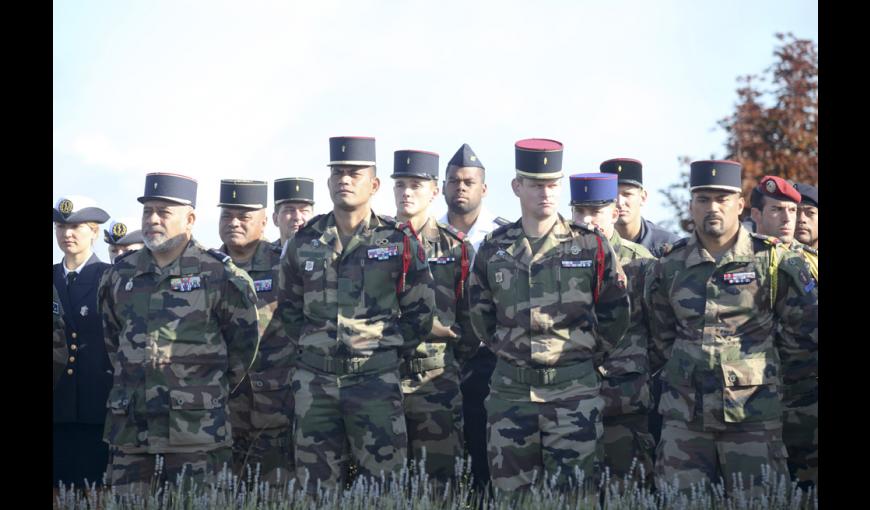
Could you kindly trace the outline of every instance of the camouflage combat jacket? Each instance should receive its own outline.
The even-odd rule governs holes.
[[[627,414],[648,412],[650,405],[648,343],[649,336],[648,315],[642,299],[644,275],[650,265],[656,260],[650,251],[642,245],[622,239],[615,230],[610,241],[628,281],[627,286],[631,300],[631,315],[629,328],[623,338],[607,356],[599,368],[599,372],[605,377],[602,382],[601,395],[605,402],[604,416],[617,416]]]
[[[68,353],[66,338],[65,324],[63,318],[63,308],[56,288],[53,284],[53,386],[57,384],[67,363]]]
[[[498,366],[492,377],[492,388],[502,398],[518,401],[550,402],[592,397],[599,394],[600,378],[594,367],[596,357],[613,349],[629,327],[629,302],[624,274],[609,242],[599,231],[571,224],[560,215],[535,255],[519,221],[499,228],[488,234],[475,258],[468,286],[471,324],[475,333],[496,355],[499,361],[514,367],[540,369],[572,366],[582,368],[582,375],[566,382],[539,385],[522,383],[500,374]]]
[[[453,366],[457,369],[477,352],[479,342],[474,335],[468,322],[467,302],[462,298],[474,255],[474,250],[471,244],[465,239],[465,235],[448,224],[439,223],[434,217],[430,217],[417,234],[423,244],[432,277],[435,302],[435,315],[434,320],[458,334],[459,339],[438,337],[431,333],[418,345],[411,358],[422,364],[424,359],[433,360],[445,359],[445,363]],[[441,366],[421,373],[419,369],[412,377],[406,372],[402,373],[403,378],[411,380],[403,381],[403,389],[408,392],[445,372]],[[427,368],[421,365],[418,369]]]
[[[295,353],[281,322],[274,314],[277,304],[281,246],[262,240],[257,242],[257,247],[251,259],[236,266],[248,274],[252,280],[257,295],[258,327],[260,341],[256,360],[243,384],[248,385],[252,398],[250,413],[250,424],[255,430],[288,427],[290,423],[289,416],[293,413],[290,391],[291,370],[295,360]],[[226,253],[226,246],[221,246],[220,251]]]
[[[665,418],[690,422],[710,431],[776,429],[782,424],[781,354],[812,349],[817,345],[817,290],[804,261],[794,252],[782,251],[776,272],[777,293],[770,292],[772,281],[770,269],[778,239],[751,233],[741,226],[734,246],[725,252],[718,263],[701,245],[696,233],[680,241],[652,266],[645,283],[645,299],[650,315],[652,371],[662,368],[662,390],[659,411]]]
[[[781,353],[782,357],[784,389],[784,401],[788,403],[799,398],[808,392],[818,391],[818,350],[816,345],[812,349],[795,352],[788,349]],[[811,275],[818,284],[818,250],[794,240],[788,246],[789,250],[799,254],[807,264]]]
[[[281,261],[277,315],[282,321],[298,355],[306,351],[321,356],[341,358],[370,356],[377,352],[398,350],[399,357],[409,356],[431,330],[434,311],[434,294],[423,248],[407,228],[374,213],[360,224],[346,247],[342,247],[333,212],[313,218],[290,239]]]
[[[181,256],[163,269],[157,266],[149,250],[144,248],[118,258],[102,280],[98,295],[108,353],[114,369],[114,380],[107,404],[109,410],[104,435],[108,443],[131,453],[153,453],[206,451],[232,444],[232,429],[228,419],[228,395],[244,378],[255,358],[258,341],[256,295],[251,278],[232,263],[229,257],[215,250],[207,250],[192,238]]]

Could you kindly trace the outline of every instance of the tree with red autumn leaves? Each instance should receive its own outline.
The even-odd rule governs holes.
[[[812,40],[798,39],[794,35],[777,33],[776,38],[783,43],[774,50],[775,63],[764,71],[768,76],[748,75],[738,78],[737,102],[733,114],[717,122],[727,133],[724,159],[736,160],[743,165],[742,180],[746,203],[745,216],[749,213],[749,198],[751,190],[764,175],[774,175],[796,182],[801,182],[818,186],[818,57],[816,44]],[[662,191],[675,213],[677,223],[682,230],[691,231],[692,226],[688,211],[689,186],[688,167],[691,158],[683,156],[677,159],[685,169],[681,173],[680,182],[672,184]],[[772,106],[765,105],[764,98],[773,98]],[[762,88],[768,79],[771,87],[767,89]]]

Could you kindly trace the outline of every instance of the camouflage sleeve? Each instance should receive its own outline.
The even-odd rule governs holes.
[[[647,267],[644,284],[643,298],[645,310],[648,315],[649,339],[648,350],[651,374],[662,368],[667,360],[676,337],[676,319],[669,302],[667,283],[664,279],[664,263],[659,259]]]
[[[816,376],[815,365],[812,361],[818,349],[818,290],[816,282],[811,275],[810,269],[802,257],[792,252],[786,252],[779,264],[778,279],[778,290],[774,307],[779,323],[779,330],[776,336],[779,352],[787,368],[785,375],[786,382],[794,382],[803,378]]]
[[[622,338],[628,329],[630,316],[630,300],[626,286],[626,276],[611,245],[603,235],[595,234],[600,236],[604,253],[604,266],[599,288],[598,300],[595,306],[595,314],[597,321],[597,329],[598,337],[601,343],[601,350],[606,352],[612,350]]]
[[[608,371],[610,375],[623,375],[631,373],[646,373],[648,369],[648,360],[647,347],[649,334],[647,310],[642,296],[646,269],[655,259],[649,258],[645,259],[636,259],[627,264],[623,268],[628,279],[627,286],[631,300],[630,323],[628,330],[609,355],[607,359]]]
[[[277,304],[272,321],[279,320],[283,326],[285,335],[292,346],[293,353],[297,350],[304,319],[303,311],[304,289],[302,278],[297,270],[298,266],[296,256],[295,244],[292,239],[286,242],[280,259],[279,280],[277,292]]]
[[[411,262],[405,277],[404,286],[398,294],[399,307],[401,312],[398,322],[404,341],[399,353],[403,357],[411,356],[413,352],[423,339],[429,335],[432,329],[435,306],[435,295],[432,287],[433,281],[425,255],[415,236],[403,233],[410,238]]]
[[[119,345],[119,338],[121,331],[121,322],[115,313],[114,300],[114,291],[115,281],[119,279],[115,276],[115,272],[110,269],[103,273],[98,286],[97,305],[102,318],[104,341],[107,354],[115,374],[120,372],[117,362],[117,353]]]
[[[251,278],[241,270],[236,269],[233,273],[228,271],[219,306],[220,325],[227,347],[229,368],[228,376],[231,392],[242,382],[253,364],[256,357],[259,341],[258,318],[256,293]]]
[[[470,323],[469,316],[468,300],[466,298],[467,291],[471,270],[470,264],[469,266],[465,281],[462,286],[461,293],[455,303],[455,311],[456,323],[453,328],[455,333],[459,335],[454,348],[454,354],[460,365],[464,364],[466,361],[475,355],[479,347],[480,342],[474,334]],[[463,240],[461,244],[456,247],[457,254],[456,256],[457,260],[461,260],[462,256],[462,246],[465,246],[465,255],[469,265],[474,259],[474,248],[467,240]],[[460,284],[461,272],[457,274],[456,285]]]
[[[487,275],[487,258],[489,250],[489,242],[485,240],[481,243],[479,252],[475,257],[466,287],[465,300],[468,311],[471,330],[477,340],[489,345],[496,328],[496,312]]]

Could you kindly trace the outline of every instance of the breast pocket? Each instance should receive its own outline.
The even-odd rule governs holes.
[[[454,323],[455,319],[456,290],[457,276],[459,261],[447,256],[429,260],[429,266],[433,279],[435,291],[436,313],[442,324],[448,327]]]
[[[203,326],[210,323],[210,311],[208,291],[204,282],[201,287],[187,291],[181,290],[169,290],[161,293],[163,309],[158,313],[162,315],[167,319],[158,330],[161,338],[173,342],[200,344],[208,342],[209,337]]]
[[[570,314],[591,306],[593,302],[594,269],[592,260],[578,256],[564,258],[558,262],[557,273],[557,279],[559,287],[561,308],[563,313]]]
[[[317,254],[303,256],[300,260],[299,272],[301,275],[303,287],[303,312],[306,316],[315,317],[324,317],[326,313],[326,261],[323,254]]]
[[[390,313],[399,308],[397,292],[402,270],[401,246],[399,254],[383,260],[365,258],[360,260],[360,271],[359,278],[362,282],[362,294],[356,303],[363,303],[367,312],[373,315],[377,314]],[[355,293],[351,292],[350,296],[353,297]],[[355,283],[353,287],[359,284]]]

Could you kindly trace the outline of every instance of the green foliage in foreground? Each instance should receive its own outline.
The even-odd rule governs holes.
[[[696,485],[689,491],[677,491],[674,483],[659,482],[659,491],[653,491],[634,480],[644,480],[642,472],[624,483],[609,481],[607,472],[595,490],[584,490],[582,472],[576,472],[578,483],[567,489],[556,489],[555,476],[537,484],[530,491],[508,493],[496,491],[493,498],[484,497],[469,487],[467,462],[457,461],[456,472],[458,481],[446,486],[431,481],[419,469],[403,468],[396,483],[388,483],[383,475],[377,479],[357,477],[343,490],[319,489],[317,495],[308,495],[294,479],[274,486],[259,480],[259,473],[249,471],[245,480],[235,476],[224,467],[216,482],[205,486],[198,486],[182,475],[175,482],[152,486],[148,494],[121,493],[113,489],[97,490],[94,485],[83,491],[73,487],[61,487],[54,508],[117,510],[123,509],[210,510],[296,510],[323,509],[346,510],[378,509],[389,510],[426,510],[459,509],[479,510],[622,509],[726,509],[730,510],[779,509],[818,509],[816,491],[803,492],[784,478],[772,481],[767,475],[759,487],[736,480],[741,489],[726,495],[722,483]]]

